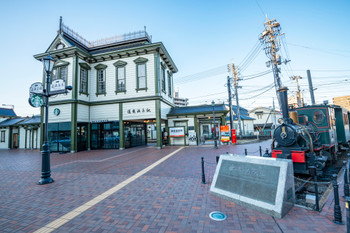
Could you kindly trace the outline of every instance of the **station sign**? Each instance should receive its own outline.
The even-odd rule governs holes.
[[[62,79],[56,79],[58,80],[54,80],[50,86],[50,94],[60,94],[65,93],[67,92],[66,87],[65,81]]]
[[[39,82],[35,82],[37,83],[33,83],[30,87],[30,94],[43,94],[43,84]]]
[[[172,127],[170,128],[169,126],[169,137],[183,137],[185,136],[184,127]]]

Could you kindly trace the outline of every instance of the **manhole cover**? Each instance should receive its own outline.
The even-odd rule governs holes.
[[[209,217],[213,220],[218,221],[222,221],[226,219],[227,217],[224,213],[216,211],[212,212],[209,214]]]

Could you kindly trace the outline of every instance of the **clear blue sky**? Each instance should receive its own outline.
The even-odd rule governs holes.
[[[147,32],[153,36],[153,42],[163,42],[180,71],[174,76],[175,85],[179,79],[183,81],[178,86],[181,96],[190,98],[190,103],[198,104],[213,100],[227,99],[225,83],[227,75],[225,65],[232,62],[239,65],[258,40],[259,34],[264,30],[265,13],[270,18],[276,18],[280,23],[286,39],[291,62],[286,71],[282,69],[283,81],[290,89],[291,95],[295,89],[295,83],[288,81],[291,74],[306,77],[306,68],[311,70],[316,91],[316,98],[318,102],[340,95],[350,95],[350,82],[345,80],[350,78],[350,1],[328,1],[324,0],[310,1],[270,1],[266,0],[228,1],[109,1],[4,1],[1,7],[0,24],[2,33],[0,39],[1,53],[1,69],[0,104],[14,104],[17,115],[24,116],[39,113],[38,109],[30,107],[27,100],[30,83],[41,81],[42,64],[34,59],[33,55],[45,51],[57,34],[59,16],[63,16],[64,23],[88,40],[95,40],[138,30],[147,25]],[[261,93],[256,90],[273,82],[273,76],[270,74],[250,81],[242,81],[240,93],[242,107],[250,109],[258,105],[271,106],[275,94],[273,90],[252,99],[252,95]],[[256,58],[241,74],[243,76],[267,70],[265,66],[266,57],[262,50]],[[306,78],[301,83],[307,102],[309,97]],[[320,70],[335,70],[328,73]],[[214,72],[203,72],[217,68]],[[197,80],[190,82],[195,76]],[[184,79],[188,75],[188,80]],[[210,95],[214,93],[222,94]]]

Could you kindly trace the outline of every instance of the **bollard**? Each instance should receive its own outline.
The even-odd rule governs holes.
[[[218,164],[220,156],[216,156],[216,163]]]
[[[245,155],[247,155],[247,149],[245,149]]]
[[[345,167],[344,176],[344,197],[349,197],[350,192],[349,188],[348,175],[347,162],[345,161],[343,161],[344,169]]]
[[[262,157],[262,149],[260,145],[259,147],[260,157]]]
[[[340,206],[339,201],[339,194],[338,190],[337,175],[335,174],[333,174],[332,177],[333,180],[332,181],[334,192],[334,202],[335,200],[334,207],[334,218],[333,222],[337,224],[343,224],[342,221],[342,215]]]
[[[205,180],[204,165],[204,159],[205,158],[201,157],[202,172],[202,183],[205,184],[206,183]]]
[[[346,197],[345,208],[346,206],[346,213],[347,229],[347,233],[350,233],[350,197]]]
[[[314,177],[315,192],[316,204],[315,202],[316,206],[316,211],[319,211],[320,210],[319,205],[318,187],[317,182],[317,171],[315,166],[309,166],[309,174]]]

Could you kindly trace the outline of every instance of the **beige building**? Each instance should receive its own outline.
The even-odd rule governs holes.
[[[333,103],[334,105],[338,105],[344,108],[345,108],[350,111],[350,95],[346,96],[334,97],[333,99]]]

